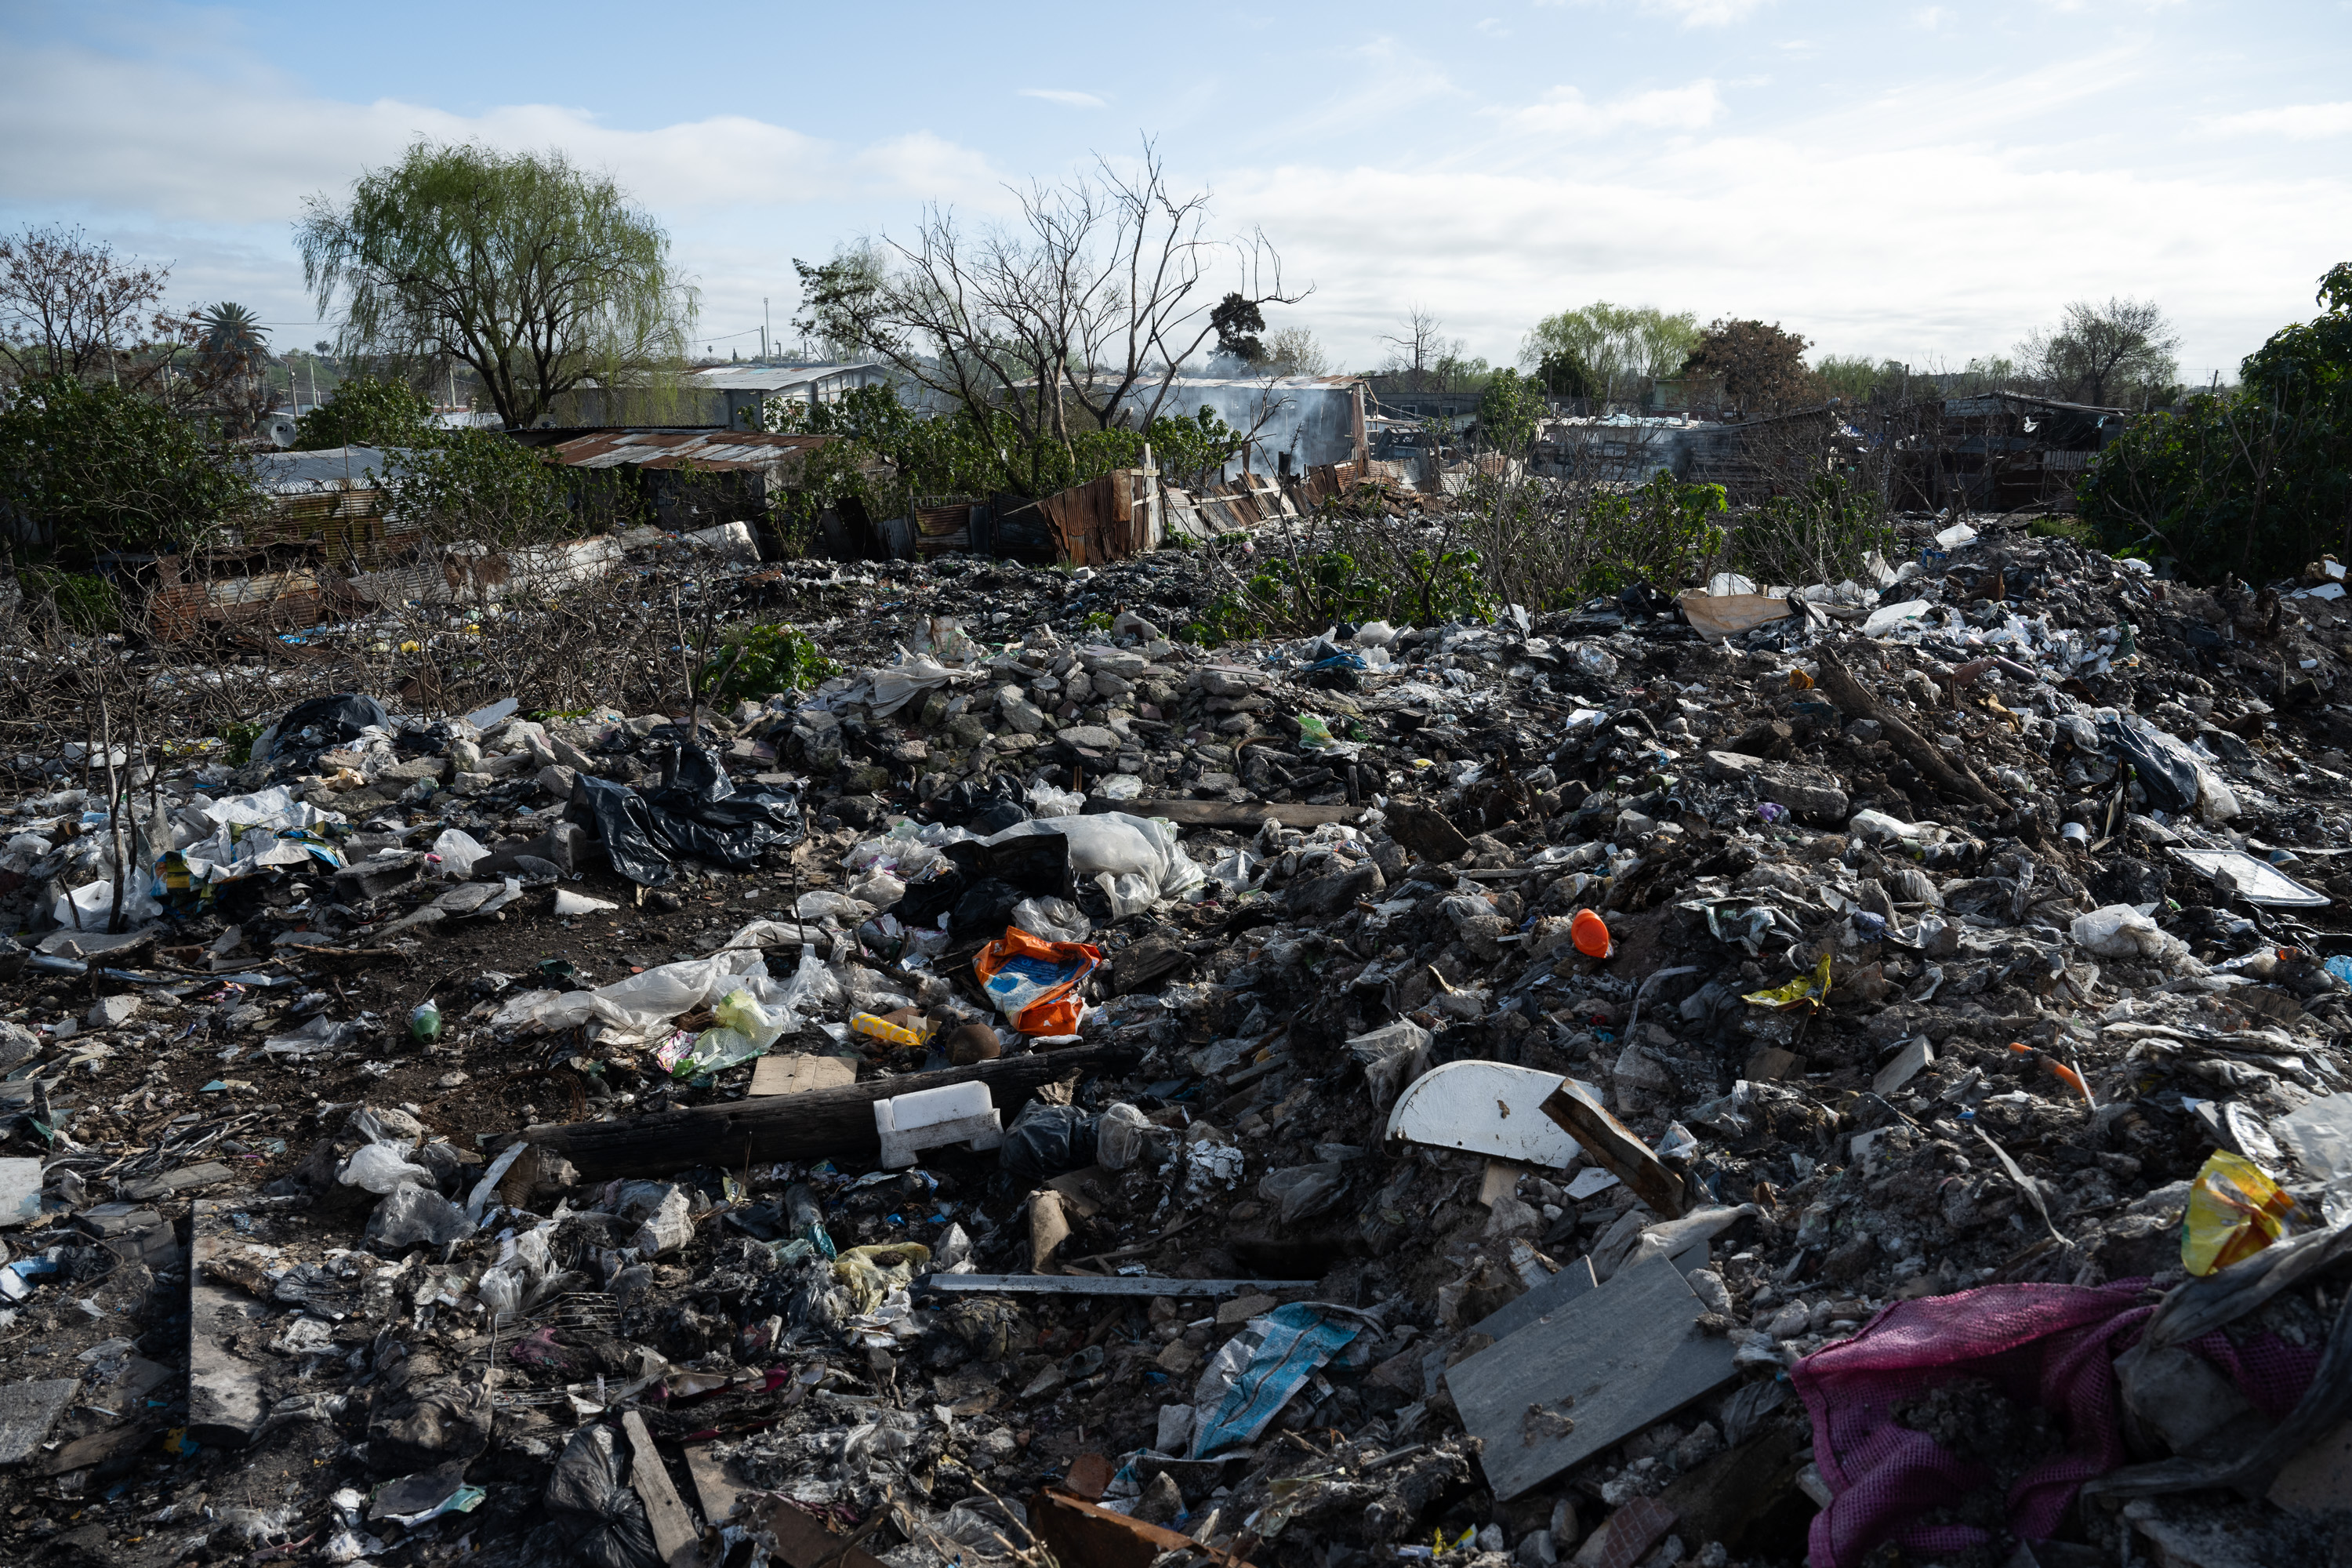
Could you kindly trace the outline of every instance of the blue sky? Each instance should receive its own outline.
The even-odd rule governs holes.
[[[2153,296],[2180,326],[2187,371],[2228,370],[2280,322],[2309,315],[2316,276],[2352,255],[2352,5],[2063,0],[1936,5],[1800,4],[1797,0],[1562,0],[1485,5],[662,7],[606,5],[0,4],[0,225],[77,221],[121,249],[173,263],[175,300],[239,299],[298,345],[320,335],[288,236],[305,195],[336,192],[419,135],[548,147],[612,171],[666,224],[705,298],[702,342],[754,344],[763,294],[782,324],[795,295],[791,265],[861,232],[904,233],[927,200],[987,221],[1005,211],[1007,183],[1058,178],[1152,136],[1181,185],[1211,190],[1221,230],[1263,229],[1314,294],[1275,321],[1311,327],[1344,366],[1370,368],[1406,308],[1425,305],[1475,353],[1507,362],[1538,316],[1599,298],[1778,321],[1826,350],[1946,364],[2008,349],[2075,297]]]

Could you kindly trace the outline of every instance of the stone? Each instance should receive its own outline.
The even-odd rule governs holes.
[[[1778,763],[1766,765],[1754,775],[1758,798],[1781,805],[1799,818],[1821,826],[1839,826],[1847,819],[1848,797],[1835,776],[1821,769]]]
[[[135,994],[121,994],[102,998],[85,1014],[83,1022],[87,1027],[100,1029],[124,1027],[139,1016],[144,1006],[143,999]]]
[[[79,1386],[77,1379],[64,1378],[21,1382],[0,1386],[0,1467],[16,1464],[30,1457],[70,1404]]]

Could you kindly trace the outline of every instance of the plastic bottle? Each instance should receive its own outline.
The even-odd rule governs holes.
[[[783,1197],[783,1205],[787,1228],[794,1238],[809,1242],[827,1258],[836,1257],[835,1247],[823,1225],[820,1207],[811,1188],[802,1184],[794,1184],[787,1188]]]
[[[871,1013],[860,1013],[849,1019],[849,1027],[855,1032],[888,1043],[907,1047],[919,1047],[925,1044],[931,1031],[929,1019],[924,1019],[919,1029],[891,1023]]]
[[[436,1000],[427,999],[413,1009],[409,1016],[409,1031],[413,1039],[423,1044],[436,1042],[442,1033],[443,1020]]]

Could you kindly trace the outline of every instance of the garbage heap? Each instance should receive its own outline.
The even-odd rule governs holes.
[[[1211,595],[1199,565],[1170,555],[1066,575],[985,563],[767,569],[765,593],[835,611],[806,626],[844,674],[720,711],[425,718],[340,692],[295,704],[242,762],[131,765],[111,804],[81,756],[10,812],[0,1159],[0,1534],[8,1562],[433,1563],[1182,1564],[2262,1563],[2345,1561],[2352,1103],[2346,1096],[2347,818],[2339,571],[2267,589],[2198,590],[2024,529],[1910,521],[1901,571],[1779,597],[1735,582],[1475,625],[1335,626],[1315,638],[1200,647],[1171,635]]]

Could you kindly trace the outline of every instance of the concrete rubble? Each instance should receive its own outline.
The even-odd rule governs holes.
[[[391,696],[300,691],[241,764],[193,740],[123,767],[124,931],[113,934],[115,826],[86,747],[20,758],[0,840],[0,1561],[28,1563],[1211,1564],[1679,1565],[2352,1562],[2352,688],[2341,596],[2171,583],[2010,520],[1911,518],[1886,579],[1715,607],[1639,592],[1558,612],[1203,647],[1181,635],[1216,592],[1197,555],[1168,551],[1076,573],[978,562],[628,566],[805,630],[840,673],[697,711],[417,714]]]

